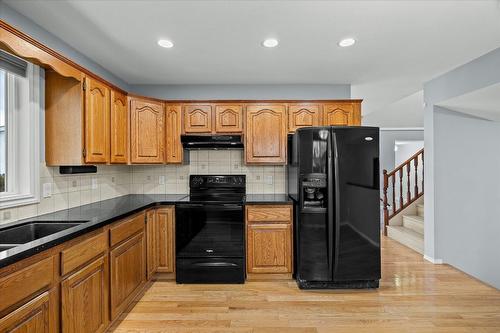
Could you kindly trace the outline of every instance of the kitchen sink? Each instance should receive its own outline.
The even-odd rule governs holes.
[[[22,244],[45,237],[46,236],[65,230],[78,225],[86,221],[58,222],[33,222],[10,228],[4,230],[0,230],[0,247],[11,246],[13,244]]]

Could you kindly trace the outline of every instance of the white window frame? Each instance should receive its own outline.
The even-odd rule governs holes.
[[[39,190],[40,186],[39,176],[40,162],[40,103],[41,88],[40,83],[40,68],[28,62],[26,73],[27,78],[21,78],[11,73],[7,73],[6,81],[7,91],[6,111],[7,115],[6,129],[7,153],[6,178],[6,191],[0,194],[0,209],[40,202]]]

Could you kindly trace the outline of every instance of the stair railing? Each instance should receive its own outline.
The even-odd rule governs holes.
[[[423,148],[390,172],[383,170],[383,199],[384,225],[384,235],[387,235],[387,227],[389,224],[389,220],[395,216],[423,195],[424,191],[424,175],[423,171],[424,161],[424,149]],[[419,178],[419,172],[421,176],[421,181]]]

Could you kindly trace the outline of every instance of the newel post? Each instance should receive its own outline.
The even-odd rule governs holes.
[[[387,227],[389,219],[388,205],[387,192],[389,182],[388,179],[387,170],[383,169],[383,178],[384,176],[383,185],[383,202],[384,222],[384,235],[387,236]]]

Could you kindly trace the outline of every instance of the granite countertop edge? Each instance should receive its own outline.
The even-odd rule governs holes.
[[[126,195],[68,209],[19,220],[5,224],[0,225],[0,230],[22,225],[32,222],[77,222],[80,224],[70,228],[27,243],[18,245],[5,251],[0,251],[0,269],[70,240],[149,208],[165,205],[174,205],[186,199],[187,194],[146,195],[133,194]],[[247,194],[245,204],[292,204],[292,201],[287,194]]]

